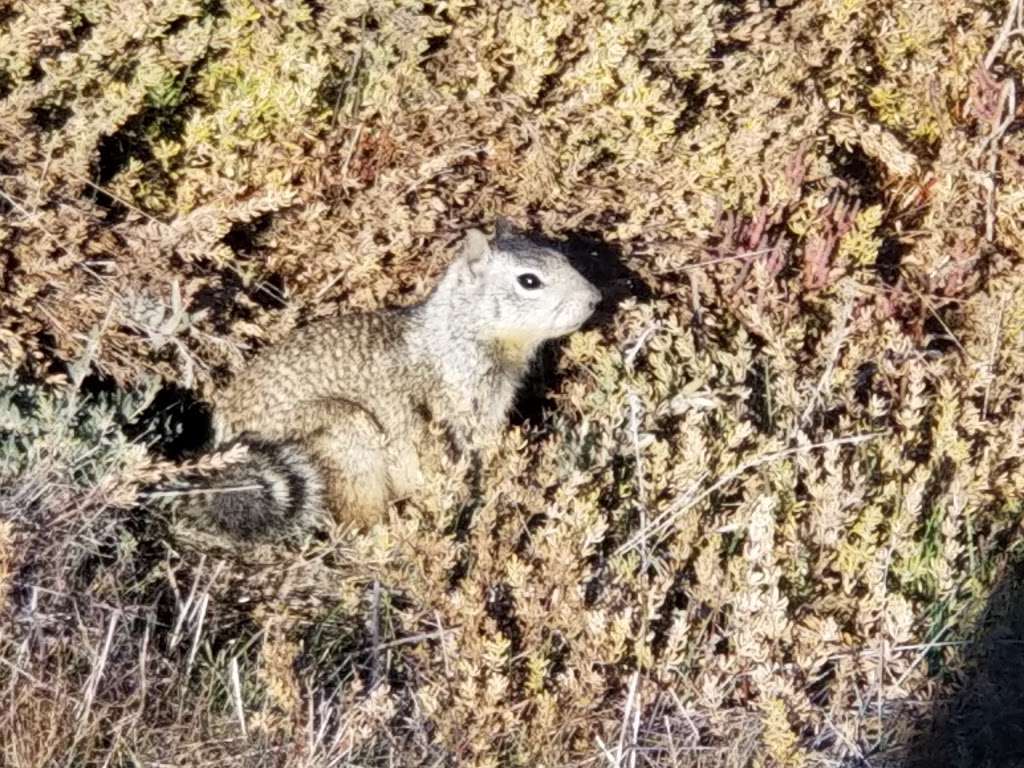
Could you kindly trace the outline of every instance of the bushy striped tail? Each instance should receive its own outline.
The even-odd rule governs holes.
[[[320,473],[309,455],[299,444],[285,441],[270,441],[244,435],[239,438],[205,455],[192,466],[144,495],[168,505],[174,513],[189,519],[195,526],[243,542],[277,539],[303,533],[323,521],[325,512],[323,486]]]

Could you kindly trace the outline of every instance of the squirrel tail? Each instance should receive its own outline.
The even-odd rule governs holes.
[[[322,520],[325,510],[322,477],[312,458],[299,444],[287,441],[270,441],[244,435],[201,457],[192,468],[143,495],[163,501],[174,513],[187,517],[195,526],[244,542],[256,542],[306,532]]]

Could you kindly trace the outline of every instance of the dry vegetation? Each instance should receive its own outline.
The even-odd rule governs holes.
[[[1024,172],[1017,88],[1024,61],[1021,0],[546,1],[524,3],[301,0],[4,0],[0,6],[0,361],[9,372],[0,395],[0,691],[0,762],[6,765],[222,765],[729,766],[900,765],[935,702],[949,698],[978,659],[966,649],[987,598],[1019,558],[1024,459]],[[545,366],[542,397],[531,398],[472,510],[440,502],[430,511],[409,510],[367,534],[244,553],[199,552],[171,535],[159,511],[135,502],[171,432],[158,390],[171,381],[204,397],[260,346],[315,316],[421,298],[462,229],[500,214],[595,248],[597,261],[620,260],[636,277],[611,320],[566,342]],[[943,757],[978,766],[962,743]]]

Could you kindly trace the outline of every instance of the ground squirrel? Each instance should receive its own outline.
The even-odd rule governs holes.
[[[602,295],[556,250],[500,222],[492,241],[477,229],[468,231],[460,252],[426,300],[412,307],[341,316],[303,326],[263,352],[213,400],[216,451],[241,444],[243,457],[207,476],[210,492],[190,493],[190,506],[226,534],[245,540],[277,535],[286,529],[302,528],[324,511],[364,528],[383,517],[390,502],[415,495],[430,472],[438,470],[438,450],[472,455],[494,444],[504,430],[514,396],[542,342],[574,332],[591,316]]]

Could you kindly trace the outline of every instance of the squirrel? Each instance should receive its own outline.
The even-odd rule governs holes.
[[[493,239],[476,229],[468,230],[458,254],[427,298],[417,305],[323,319],[298,328],[257,355],[250,365],[213,398],[214,457],[234,455],[234,460],[215,461],[203,477],[207,486],[186,490],[188,513],[236,541],[256,541],[307,530],[326,515],[363,529],[384,518],[390,503],[413,497],[431,474],[442,470],[438,457],[480,457],[493,447],[505,429],[514,398],[543,342],[575,332],[589,319],[603,296],[559,251],[499,219]]]

